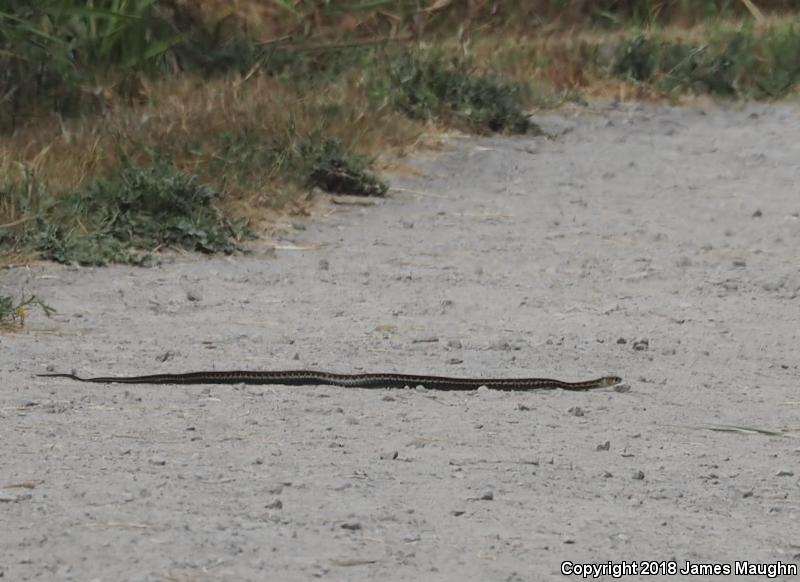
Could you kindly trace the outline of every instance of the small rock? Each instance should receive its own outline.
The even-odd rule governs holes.
[[[461,341],[457,339],[452,339],[447,341],[447,347],[453,349],[462,349],[463,345]]]
[[[570,544],[575,544],[575,540],[571,538],[565,538],[563,541],[564,544],[567,544],[572,545]]]
[[[603,476],[603,478],[612,478],[613,476],[613,474],[612,473],[608,471],[604,471]]]
[[[632,346],[635,351],[647,351],[649,348],[649,339],[643,338],[633,342]]]
[[[330,270],[329,269],[329,264],[328,260],[324,259],[321,259],[318,264],[318,265],[319,270],[326,271]]]
[[[490,501],[494,499],[494,495],[492,490],[488,490],[481,495],[479,499],[481,500],[485,500]]]
[[[397,459],[399,455],[398,451],[394,450],[396,451],[392,451],[381,454],[380,457],[381,460],[393,460]]]
[[[621,337],[616,340],[617,345],[618,344],[626,344],[627,342],[627,340],[625,338]]]
[[[154,457],[148,460],[151,465],[162,466],[166,465],[166,460],[162,458],[158,457]]]
[[[456,517],[463,515],[465,513],[467,513],[463,510],[453,510],[449,513],[452,515]]]
[[[614,385],[613,390],[616,392],[621,393],[625,393],[630,392],[631,388],[632,387],[628,384],[619,384],[615,386]]]
[[[794,476],[794,472],[785,470],[782,470],[777,473],[778,478],[779,477],[790,477]]]
[[[631,477],[635,480],[643,480],[645,477],[644,471],[638,470]]]
[[[752,215],[753,218],[757,218],[762,217],[762,211],[759,209],[757,209]]]
[[[261,465],[264,463],[264,459],[261,457],[257,457],[253,460],[253,464],[256,465]]]
[[[187,300],[194,302],[198,302],[198,301],[202,300],[202,296],[198,291],[194,290],[188,290],[186,296]]]
[[[742,268],[746,267],[746,261],[742,259],[737,259],[732,261],[733,266],[735,267]]]
[[[353,531],[361,530],[362,528],[361,524],[357,522],[348,522],[341,524],[340,528],[348,530]]]
[[[463,363],[463,359],[459,358],[451,358],[447,360],[447,363],[451,365],[458,365]]]
[[[596,450],[597,451],[609,451],[610,449],[610,441],[606,440],[604,443],[597,445]]]
[[[282,509],[283,507],[282,501],[280,499],[276,499],[270,503],[265,505],[266,510],[267,509]]]
[[[168,350],[167,351],[160,355],[156,357],[156,360],[160,362],[165,362],[173,358],[175,354],[172,350]]]
[[[578,406],[568,408],[567,412],[572,415],[578,417],[582,417],[584,416],[584,412],[582,408]]]

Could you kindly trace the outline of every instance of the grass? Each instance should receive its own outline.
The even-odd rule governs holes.
[[[0,62],[5,91],[0,97],[0,252],[91,264],[119,261],[145,265],[160,248],[178,248],[204,252],[234,252],[250,230],[258,233],[270,211],[301,202],[312,188],[359,195],[382,195],[388,190],[379,173],[391,157],[403,156],[425,132],[450,127],[476,133],[540,133],[529,110],[582,99],[617,86],[630,88],[630,94],[671,97],[701,93],[727,98],[776,98],[794,93],[800,72],[800,39],[790,19],[781,20],[776,11],[791,8],[788,2],[760,0],[758,15],[742,0],[579,1],[536,0],[530,3],[478,0],[465,12],[457,2],[432,4],[426,11],[398,0],[359,4],[337,1],[179,3],[172,0],[10,1],[0,15]]]
[[[612,74],[623,79],[652,85],[660,90],[674,95],[686,92],[705,93],[723,97],[754,98],[780,98],[793,90],[800,79],[800,31],[792,24],[785,24],[759,34],[751,27],[713,34],[703,43],[684,42],[661,38],[653,34],[640,34],[622,40],[618,45],[610,66]]]
[[[20,225],[19,230],[0,232],[0,243],[14,248],[34,251],[42,258],[64,263],[77,263],[87,265],[103,265],[109,262],[144,264],[153,261],[150,253],[164,247],[180,248],[192,251],[230,253],[237,249],[237,241],[247,234],[246,228],[228,222],[213,204],[215,193],[197,182],[196,177],[178,171],[171,165],[165,163],[147,168],[127,168],[114,180],[97,179],[88,182],[81,188],[56,199],[34,200],[22,193],[9,192],[4,195],[21,197],[19,204],[35,211],[35,219]]]
[[[522,109],[521,104],[526,96],[526,87],[521,83],[505,81],[491,74],[475,75],[468,60],[455,58],[448,59],[443,55],[435,52],[422,58],[407,50],[392,55],[387,59],[386,74],[376,81],[376,92],[384,94],[393,108],[413,118],[426,120],[441,119],[465,126],[476,131],[502,132],[522,134],[532,130],[537,134],[541,132]]]
[[[56,130],[41,124],[0,143],[0,169],[6,169],[6,183],[0,185],[0,248],[59,261],[98,265],[110,262],[147,263],[153,250],[170,247],[207,252],[232,252],[244,231],[230,227],[243,218],[258,227],[258,209],[279,208],[316,187],[338,194],[383,195],[389,186],[373,171],[383,149],[399,154],[432,122],[468,127],[475,131],[523,132],[533,127],[522,109],[525,96],[521,85],[501,82],[457,62],[446,62],[423,51],[357,49],[354,54],[314,58],[314,65],[328,81],[312,86],[313,80],[278,67],[276,77],[258,70],[247,77],[237,73],[205,80],[191,75],[149,85],[147,102],[137,106],[114,104],[114,115],[107,118],[91,116],[62,120]],[[409,107],[411,94],[425,94],[424,106]],[[409,86],[403,73],[420,74]],[[177,203],[184,199],[197,206],[189,209]],[[221,214],[212,220],[211,201]],[[174,211],[174,217],[161,214],[161,207]],[[275,65],[267,58],[257,66]]]

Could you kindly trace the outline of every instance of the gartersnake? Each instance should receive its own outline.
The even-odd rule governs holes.
[[[38,375],[45,377],[62,377],[84,382],[138,384],[264,384],[287,385],[330,385],[351,388],[401,388],[421,385],[430,389],[448,391],[470,391],[485,386],[491,389],[509,391],[523,391],[539,389],[587,390],[612,386],[621,382],[621,377],[607,376],[588,381],[570,382],[545,378],[464,378],[422,375],[383,373],[341,374],[319,371],[297,370],[293,371],[209,371],[169,374],[159,374],[136,376],[102,377],[83,378],[73,374],[48,373]]]

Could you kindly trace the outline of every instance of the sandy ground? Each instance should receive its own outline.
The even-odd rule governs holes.
[[[689,562],[734,567],[736,562],[800,564],[800,387],[798,383],[800,328],[800,107],[761,105],[732,110],[624,105],[563,112],[540,120],[555,138],[449,138],[449,150],[414,161],[420,176],[394,179],[395,191],[372,207],[332,205],[311,220],[297,221],[276,252],[224,258],[180,257],[157,268],[69,268],[48,264],[3,271],[0,293],[36,292],[60,311],[52,320],[32,315],[27,332],[0,336],[0,578],[7,580],[141,581],[364,580],[528,581],[562,579],[562,562],[637,565],[650,560],[666,571]],[[33,376],[51,369],[99,376],[213,369],[316,368],[342,372],[381,371],[476,376],[552,376],[574,381],[612,373],[625,378],[622,390],[446,393],[423,390],[353,390],[325,387],[220,386],[172,387],[92,385]],[[712,430],[726,425],[771,430],[773,435]],[[640,571],[625,580],[653,579]],[[705,579],[676,573],[671,579]]]

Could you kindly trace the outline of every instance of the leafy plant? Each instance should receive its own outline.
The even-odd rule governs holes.
[[[634,37],[621,40],[616,49],[611,66],[612,75],[627,79],[652,84],[661,89],[672,92],[688,90],[722,96],[756,96],[779,97],[787,93],[800,79],[800,35],[792,25],[759,33],[748,27],[733,32],[712,35],[706,44],[698,45],[659,39],[650,35],[640,34]]]
[[[192,176],[178,171],[171,165],[165,163],[147,168],[127,168],[114,180],[94,180],[79,190],[67,194],[49,203],[46,211],[42,211],[18,231],[5,233],[0,239],[0,245],[32,248],[44,258],[66,263],[75,262],[82,264],[101,265],[111,262],[144,264],[153,260],[149,253],[165,246],[210,253],[219,252],[231,253],[238,248],[236,241],[250,235],[245,225],[230,223],[214,205],[215,194]]]
[[[443,117],[462,122],[474,128],[497,132],[524,133],[535,127],[521,108],[521,101],[524,91],[521,85],[503,81],[491,75],[475,75],[464,60],[447,61],[440,55],[402,51],[390,55],[387,64],[387,79],[378,91],[386,95],[392,106],[413,118],[428,119]]]
[[[48,318],[56,310],[47,304],[42,299],[35,295],[29,295],[27,296],[23,293],[17,301],[13,297],[0,295],[0,327],[13,327],[16,323],[20,327],[24,326],[25,319],[27,315],[27,308],[34,306],[39,307]]]
[[[304,163],[306,165],[309,185],[318,187],[328,192],[344,194],[370,196],[382,196],[388,189],[388,184],[376,177],[369,169],[370,161],[361,156],[347,155],[338,141],[333,139],[309,139],[301,148],[300,152]]]

